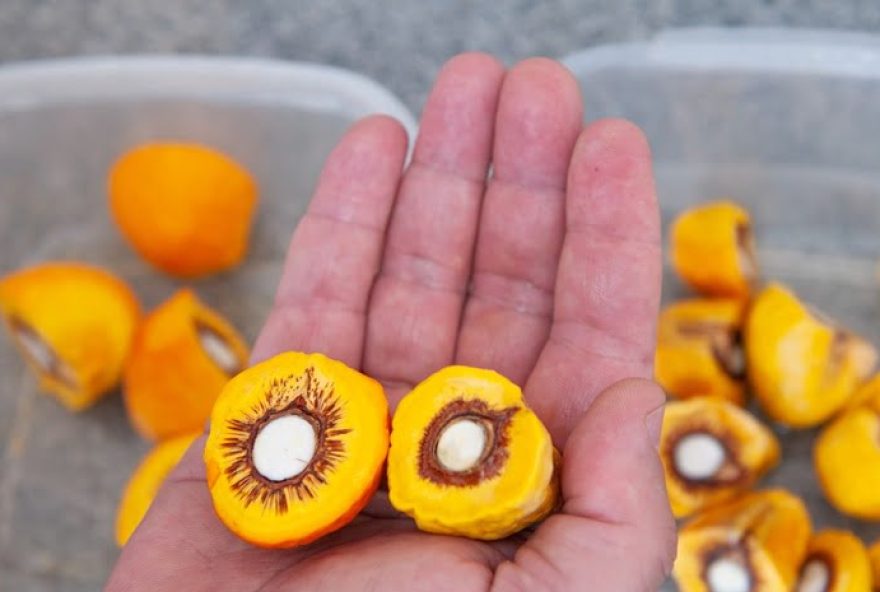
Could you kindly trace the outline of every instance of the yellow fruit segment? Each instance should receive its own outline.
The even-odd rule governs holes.
[[[755,257],[751,221],[747,211],[731,201],[718,201],[694,207],[681,213],[673,223],[671,231],[671,248],[673,265],[681,278],[699,293],[710,296],[744,299],[748,297],[758,274],[758,269]]]
[[[870,591],[872,587],[872,579],[871,568],[866,548],[860,539],[851,533],[843,530],[824,530],[814,535],[809,542],[807,553],[801,568],[796,592],[861,592]]]
[[[534,413],[526,407],[520,388],[496,372],[463,366],[451,366],[438,371],[416,386],[400,403],[394,415],[388,463],[389,496],[394,507],[414,518],[418,527],[429,532],[458,535],[487,540],[503,538],[546,516],[555,506],[558,494],[556,467],[559,461],[548,432]]]
[[[672,509],[675,517],[683,517],[734,498],[753,486],[767,471],[779,462],[780,447],[773,433],[748,412],[724,400],[701,398],[685,401],[668,403],[665,410],[661,437],[660,450],[665,472],[667,488]]]
[[[233,326],[215,311],[203,304],[191,290],[184,289],[177,293],[147,316],[138,331],[124,374],[124,394],[127,411],[133,425],[144,437],[155,440],[203,429],[216,399],[226,382],[245,366],[249,355],[247,346]]]
[[[721,398],[740,405],[745,402],[745,357],[740,341],[740,331],[743,319],[744,307],[742,302],[729,299],[695,299],[678,302],[665,308],[661,313],[658,328],[658,341],[655,362],[655,375],[658,382],[670,396],[685,398],[709,396]]]
[[[262,547],[290,547],[305,544],[350,522],[374,494],[388,450],[388,407],[381,384],[337,361],[318,354],[288,352],[258,364],[238,374],[225,385],[212,410],[210,434],[205,449],[207,479],[216,512],[222,521],[241,538]]]
[[[749,378],[759,403],[774,420],[793,427],[809,427],[821,423],[838,411],[850,400],[859,384],[869,376],[876,362],[876,351],[864,340],[820,318],[799,301],[791,291],[778,284],[771,284],[755,298],[746,323],[745,338]]]
[[[134,249],[153,266],[174,276],[196,277],[228,269],[238,264],[245,254],[258,193],[256,182],[245,168],[228,156],[212,148],[200,144],[177,142],[155,142],[138,146],[123,154],[111,168],[108,182],[111,211],[122,233]]]
[[[811,527],[809,516],[802,501],[787,491],[780,489],[771,489],[750,493],[699,514],[681,529],[673,574],[681,592],[716,592],[721,589],[743,589],[752,592],[784,592],[793,588],[806,553]]]
[[[128,481],[117,510],[115,533],[116,542],[120,546],[124,546],[144,517],[169,473],[176,467],[185,453],[202,432],[198,432],[172,438],[158,444],[145,456]]]
[[[140,317],[139,303],[130,288],[121,280],[102,269],[78,263],[54,262],[40,264],[11,273],[0,280],[0,307],[5,325],[16,345],[39,380],[42,389],[55,395],[62,404],[75,411],[89,407],[118,384]]]
[[[816,472],[825,495],[829,502],[841,512],[859,518],[871,520],[880,520],[880,410],[866,406],[848,411],[837,418],[824,428],[815,443],[814,454]]]

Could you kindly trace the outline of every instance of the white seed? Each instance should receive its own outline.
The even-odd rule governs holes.
[[[708,433],[694,433],[682,437],[677,443],[674,450],[674,463],[679,474],[688,479],[697,480],[704,480],[713,477],[723,467],[726,457],[726,453],[723,445],[718,439]]]
[[[733,557],[727,556],[723,556],[711,562],[707,569],[706,576],[708,587],[710,592],[749,592],[751,589],[751,578],[747,569],[740,561]]]
[[[312,424],[298,415],[286,415],[270,421],[260,430],[255,439],[252,451],[252,463],[257,472],[270,481],[283,481],[299,475],[308,465],[315,455],[317,440],[317,435]]]
[[[51,372],[55,357],[54,353],[48,345],[35,333],[14,325],[12,329],[16,338],[28,357],[35,363],[45,372]]]
[[[831,576],[829,568],[826,562],[821,559],[811,559],[803,568],[797,588],[797,592],[826,592],[830,583]]]
[[[212,330],[205,328],[199,328],[198,333],[199,339],[203,349],[208,356],[222,369],[229,374],[236,374],[241,368],[241,364],[236,354],[224,339]]]
[[[446,469],[453,472],[462,472],[467,471],[475,467],[483,456],[488,439],[485,427],[481,422],[471,419],[461,419],[452,422],[443,428],[438,439],[436,454],[439,463]]]

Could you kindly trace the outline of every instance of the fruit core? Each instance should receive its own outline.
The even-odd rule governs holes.
[[[271,420],[261,427],[254,440],[251,457],[254,468],[258,473],[269,481],[282,482],[298,476],[309,466],[315,455],[318,442],[318,435],[312,422],[300,415],[290,413]]]
[[[809,559],[803,566],[796,592],[826,592],[831,588],[832,574],[830,567],[827,561],[820,557],[814,557]]]
[[[43,372],[50,375],[57,380],[71,387],[76,387],[76,376],[72,369],[60,359],[49,345],[34,329],[18,318],[11,318],[10,323],[12,334],[30,360]]]
[[[228,343],[220,334],[210,327],[196,320],[195,325],[199,341],[203,349],[210,359],[225,372],[230,375],[237,374],[242,368],[238,357]]]
[[[753,579],[744,550],[737,548],[731,548],[714,554],[706,565],[704,578],[710,592],[748,592],[752,589]]]

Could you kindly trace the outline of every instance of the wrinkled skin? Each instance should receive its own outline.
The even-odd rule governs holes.
[[[108,591],[341,591],[352,590],[509,591],[530,590],[655,591],[670,568],[676,540],[656,448],[662,417],[663,393],[650,382],[661,274],[659,222],[648,146],[640,130],[625,121],[604,120],[583,128],[580,89],[565,69],[548,59],[528,59],[508,71],[487,55],[467,54],[452,59],[440,73],[425,108],[412,163],[404,169],[407,138],[397,121],[370,116],[352,127],[329,156],[309,208],[295,231],[274,307],[255,346],[254,361],[290,349],[323,352],[382,380],[393,408],[411,386],[445,364],[460,363],[497,369],[519,384],[564,453],[562,509],[533,530],[496,544],[420,533],[409,520],[392,512],[381,490],[356,522],[308,547],[273,552],[254,548],[237,539],[214,515],[205,481],[200,439],[169,478],[147,516],[122,553],[108,585]]]

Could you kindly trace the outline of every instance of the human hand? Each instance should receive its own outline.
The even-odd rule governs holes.
[[[402,126],[386,117],[370,117],[353,126],[329,156],[310,205],[294,234],[274,307],[253,350],[255,362],[286,350],[319,351],[359,369],[383,383],[392,409],[409,388],[442,366],[457,363],[495,369],[524,387],[526,399],[547,426],[562,454],[562,509],[531,531],[494,543],[417,532],[411,520],[392,512],[382,491],[351,525],[304,548],[264,551],[241,541],[214,516],[198,440],[168,479],[147,516],[124,549],[106,589],[110,592],[149,590],[276,591],[416,590],[447,591],[582,590],[625,592],[655,591],[671,567],[675,535],[657,450],[664,394],[650,381],[661,278],[659,221],[648,146],[639,129],[624,121],[604,120],[583,129],[579,86],[561,66],[547,59],[526,60],[507,72],[491,57],[470,53],[451,60],[440,73],[426,106],[411,165],[403,172],[407,140]]]

